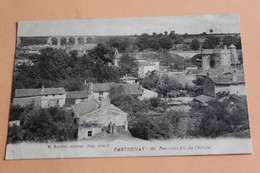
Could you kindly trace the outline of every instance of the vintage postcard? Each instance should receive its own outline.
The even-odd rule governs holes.
[[[70,158],[91,157],[167,156],[180,155],[244,154],[252,152],[248,114],[240,30],[238,14],[215,14],[213,15],[197,15],[129,18],[65,20],[43,21],[22,21],[18,23],[17,41],[14,68],[9,127],[6,154],[6,159]]]

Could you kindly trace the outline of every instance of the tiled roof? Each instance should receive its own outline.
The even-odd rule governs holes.
[[[87,91],[71,91],[66,93],[66,98],[87,98],[88,96],[88,95]]]
[[[232,78],[231,78],[227,76],[222,75],[213,77],[210,77],[214,82],[216,85],[223,85],[227,84],[225,85],[238,84],[244,84],[245,82],[244,75],[238,75],[234,74],[232,75],[236,75],[237,79],[236,81],[233,81]]]
[[[99,108],[100,106],[100,102],[98,100],[94,99],[90,100],[87,100],[80,103],[72,106],[72,108],[77,115],[78,117],[83,116]]]
[[[38,106],[41,107],[41,100],[40,96],[36,97],[38,96],[34,97],[22,97],[14,98],[12,102],[14,106],[15,105],[22,105],[26,106],[32,104],[34,104],[34,106]]]
[[[55,94],[64,94],[66,92],[64,88],[63,87],[61,88],[51,88],[35,89],[16,89],[15,92],[15,97],[28,97],[44,95]]]
[[[200,95],[196,97],[195,96],[194,100],[204,104],[208,102],[214,98],[206,95]]]
[[[128,114],[124,112],[120,109],[113,105],[109,103],[102,105],[96,100],[87,100],[89,101],[85,101],[73,106],[73,109],[76,113],[80,119],[79,118],[79,123],[82,124],[88,124],[103,125],[107,125],[111,122],[115,123],[117,125],[124,125],[124,123],[127,119]]]
[[[114,83],[95,83],[97,84],[93,84],[93,91],[96,92],[108,92],[109,91],[111,87]]]
[[[66,93],[65,89],[62,87],[60,88],[43,88],[42,91],[42,95],[51,94],[62,94]]]
[[[126,84],[116,84],[112,86],[116,87],[120,87],[122,90],[123,94],[132,95],[142,95],[143,93],[142,89],[140,85]]]
[[[36,96],[40,96],[41,94],[41,89],[16,89],[15,92],[15,97],[27,97]]]
[[[96,92],[109,92],[111,88],[116,87],[121,87],[121,88],[124,93],[124,94],[135,95],[139,95],[143,94],[142,90],[140,85],[128,84],[111,83],[96,83],[98,84],[93,84],[93,91]]]

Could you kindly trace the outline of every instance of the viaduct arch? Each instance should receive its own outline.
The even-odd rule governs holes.
[[[47,40],[47,44],[50,45],[64,46],[69,45],[83,45],[89,43],[90,43],[91,40],[93,40],[93,38],[88,36],[49,36]]]

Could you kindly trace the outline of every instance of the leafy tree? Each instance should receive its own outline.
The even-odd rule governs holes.
[[[130,48],[130,47],[132,44],[130,40],[128,39],[130,38],[124,37],[112,37],[108,42],[108,44],[112,47],[117,48],[119,52],[127,52]]]
[[[240,38],[233,36],[225,36],[223,40],[223,44],[227,46],[230,46],[231,44],[235,45],[237,49],[241,49],[241,38],[239,37]]]
[[[175,31],[170,31],[169,37],[173,40],[177,39],[177,33],[176,35]]]
[[[160,45],[158,41],[158,38],[152,38],[149,40],[148,47],[154,50],[155,51],[161,50],[160,49]]]
[[[208,31],[212,34],[213,33],[213,29],[211,29]]]
[[[99,44],[89,53],[92,58],[98,58],[102,60],[105,64],[109,63],[113,64],[114,63],[115,53],[115,49],[110,46],[111,45],[105,44]]]
[[[118,66],[119,64],[119,69],[121,77],[122,76],[126,75],[135,76],[137,77],[138,73],[138,64],[133,57],[128,54],[123,54],[119,61]]]
[[[198,40],[196,39],[192,40],[192,41],[190,46],[192,50],[198,50],[200,48],[200,44]]]
[[[204,49],[213,49],[217,48],[218,44],[219,46],[220,39],[218,37],[212,36],[208,36],[204,43],[202,47]]]
[[[23,123],[21,127],[21,128],[24,133],[24,137],[23,135],[24,140],[33,141],[37,140],[42,141],[48,140],[49,139],[61,141],[68,140],[72,140],[76,138],[77,130],[77,126],[75,118],[67,111],[63,109],[55,108],[51,108],[47,109],[34,109],[23,112],[21,119]]]
[[[143,87],[148,89],[151,90],[155,90],[156,86],[157,86],[159,81],[159,76],[154,72],[152,72],[146,76],[143,80],[142,85]]]
[[[160,37],[158,41],[160,45],[161,48],[164,49],[168,50],[172,48],[173,46],[173,44],[171,38],[168,36],[162,36],[164,37]]]
[[[138,46],[139,51],[143,51],[143,50],[148,48],[149,41],[150,37],[149,34],[145,33],[142,34],[142,35],[137,38],[136,42],[137,48]]]

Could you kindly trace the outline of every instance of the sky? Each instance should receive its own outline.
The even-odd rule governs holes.
[[[141,17],[127,18],[116,18],[94,19],[84,19],[62,20],[22,21],[18,22],[18,36],[75,36],[79,35],[90,36],[95,36],[128,35],[132,35],[146,33],[151,34],[154,32],[159,33],[174,31],[178,34],[199,34],[203,32],[209,33],[209,30],[212,28],[214,33],[240,33],[239,20],[238,14],[212,14],[210,15],[194,15],[172,16]]]

